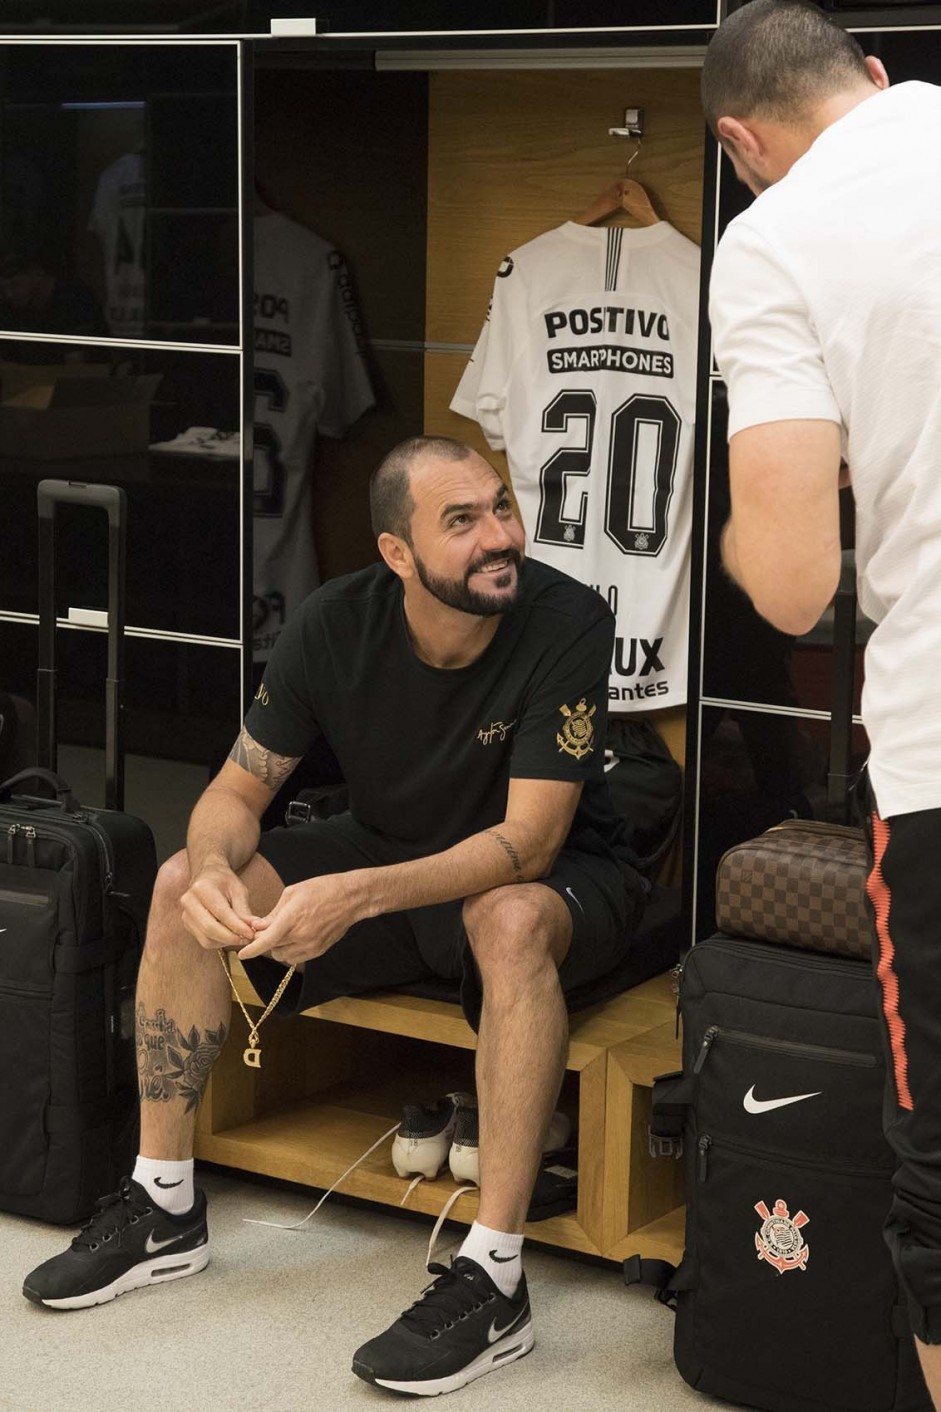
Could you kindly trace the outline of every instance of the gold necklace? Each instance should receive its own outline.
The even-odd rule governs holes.
[[[248,1046],[243,1052],[243,1061],[248,1067],[261,1068],[261,1051],[258,1039],[258,1030],[275,1008],[296,970],[296,966],[292,965],[287,971],[267,1007],[257,1020],[253,1021],[241,999],[232,976],[226,950],[219,950],[219,955],[233,994],[249,1026]]]

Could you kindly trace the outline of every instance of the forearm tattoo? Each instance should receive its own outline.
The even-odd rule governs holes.
[[[225,1024],[201,1033],[194,1025],[186,1035],[182,1033],[176,1021],[167,1017],[162,1007],[153,1015],[147,1015],[142,1004],[138,1004],[136,1018],[136,1035],[139,1093],[141,1101],[168,1102],[179,1097],[185,1101],[187,1113],[195,1109],[201,1098],[210,1072],[223,1046],[227,1032]]]
[[[262,746],[251,737],[247,730],[243,727],[228,757],[273,790],[278,789],[291,774],[302,757],[290,757],[278,755]]]
[[[485,831],[498,842],[505,852],[512,866],[514,874],[513,881],[521,883],[525,881],[522,865],[514,847],[504,836],[494,829]]]

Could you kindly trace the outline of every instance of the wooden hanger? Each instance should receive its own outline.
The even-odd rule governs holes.
[[[575,219],[575,224],[592,225],[620,209],[624,210],[646,227],[658,223],[661,218],[656,214],[645,188],[633,178],[624,177],[605,188],[587,210]]]
[[[630,167],[640,153],[640,142],[628,161],[625,176],[604,188],[586,212],[576,218],[575,224],[592,225],[619,210],[624,210],[642,225],[649,226],[658,223],[660,218],[655,211],[644,187],[630,176]]]

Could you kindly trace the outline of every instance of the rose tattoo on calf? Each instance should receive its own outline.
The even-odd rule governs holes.
[[[176,1098],[185,1099],[187,1113],[199,1104],[207,1080],[225,1041],[227,1032],[225,1024],[202,1032],[194,1025],[184,1034],[176,1022],[161,1008],[153,1015],[147,1015],[143,1006],[139,1003],[136,1016],[138,1082],[141,1101],[168,1102]]]

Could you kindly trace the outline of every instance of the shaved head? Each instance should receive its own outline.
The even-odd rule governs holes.
[[[870,81],[863,52],[856,39],[816,6],[803,0],[752,0],[722,22],[709,44],[703,66],[701,91],[704,116],[715,133],[719,117],[728,116],[744,120],[755,117],[786,123],[800,123],[825,99]]]
[[[385,532],[410,542],[410,527],[415,504],[411,491],[411,471],[414,465],[426,456],[452,462],[464,461],[472,454],[471,448],[449,437],[416,436],[403,441],[390,451],[372,474],[369,487],[371,520],[373,531],[377,537]]]

